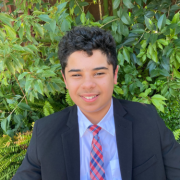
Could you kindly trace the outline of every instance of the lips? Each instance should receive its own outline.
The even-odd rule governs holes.
[[[87,102],[93,102],[98,98],[99,94],[95,94],[91,95],[87,94],[89,95],[84,95],[80,97]]]
[[[97,96],[99,95],[94,95],[96,96],[82,96],[87,99],[92,99],[96,97]]]

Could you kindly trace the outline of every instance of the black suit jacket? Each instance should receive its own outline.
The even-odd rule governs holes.
[[[158,115],[154,106],[122,100],[118,100],[113,98],[116,135],[117,144],[121,174],[122,176],[122,180],[180,180],[180,145],[176,142],[172,133],[165,125],[162,119]],[[73,107],[69,107],[61,111],[36,121],[33,132],[31,141],[22,164],[13,178],[13,180],[80,180],[80,158],[79,135],[77,112],[77,107],[75,104]]]

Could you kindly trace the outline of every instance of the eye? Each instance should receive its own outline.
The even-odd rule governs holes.
[[[102,75],[105,73],[97,73],[94,75],[99,75],[97,76]]]
[[[78,77],[82,75],[79,74],[78,74],[71,75],[74,77]]]

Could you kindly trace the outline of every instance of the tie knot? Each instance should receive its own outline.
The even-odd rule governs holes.
[[[87,128],[92,132],[93,132],[93,136],[97,135],[101,129],[101,127],[97,125],[91,125]]]

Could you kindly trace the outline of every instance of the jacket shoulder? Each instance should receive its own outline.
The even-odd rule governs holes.
[[[125,100],[119,99],[119,100],[123,107],[129,109],[129,108],[134,109],[138,109],[136,110],[141,109],[145,109],[143,110],[148,109],[146,110],[152,109],[153,105],[149,104],[142,103],[138,102],[136,102]]]
[[[119,100],[124,109],[130,114],[135,117],[139,119],[144,118],[146,118],[150,120],[150,119],[153,120],[151,119],[156,119],[158,115],[157,114],[156,107],[155,109],[154,105],[141,103],[137,102],[134,102],[126,100]]]
[[[35,124],[38,124],[38,129],[44,129],[48,128],[49,130],[49,128],[62,127],[66,125],[69,115],[72,109],[76,107],[68,107],[62,110],[52,114],[48,116],[42,118],[36,121]]]

